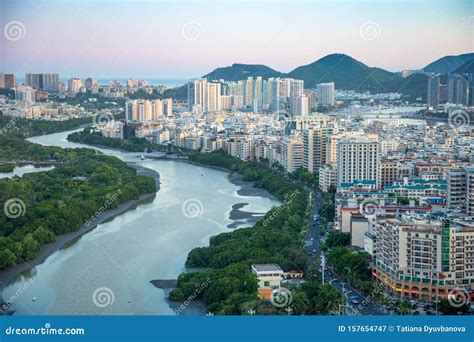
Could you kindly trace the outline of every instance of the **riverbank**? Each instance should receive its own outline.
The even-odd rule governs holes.
[[[55,241],[44,245],[35,259],[19,264],[5,270],[0,270],[0,299],[2,298],[1,294],[3,289],[7,285],[20,274],[44,262],[50,255],[79,238],[84,234],[96,228],[98,225],[110,220],[119,215],[135,208],[140,204],[150,201],[156,196],[156,192],[149,193],[140,195],[138,199],[128,201],[121,204],[116,208],[105,211],[98,216],[90,225],[84,224],[77,231],[57,236]],[[159,173],[155,171],[133,163],[128,163],[128,165],[136,169],[138,175],[149,176],[154,178],[157,189],[159,192],[160,178]]]

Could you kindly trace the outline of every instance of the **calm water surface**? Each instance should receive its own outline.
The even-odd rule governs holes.
[[[195,247],[208,245],[209,236],[230,231],[226,226],[233,222],[229,218],[231,207],[238,203],[250,203],[243,210],[263,213],[279,203],[273,199],[254,196],[241,196],[237,194],[239,187],[229,182],[225,172],[173,161],[147,160],[141,161],[138,153],[128,153],[107,149],[97,149],[128,162],[138,162],[144,167],[159,171],[161,187],[154,200],[139,206],[99,226],[66,247],[52,254],[45,262],[22,274],[4,289],[3,296],[4,300],[15,297],[11,307],[15,314],[99,314],[114,314],[137,315],[155,314],[166,315],[174,313],[165,300],[164,291],[153,286],[149,281],[155,279],[175,279],[184,268],[184,263],[188,252]],[[65,138],[71,131],[31,138],[32,142],[63,147],[85,147],[85,145],[67,142]],[[108,288],[102,299],[112,304],[105,307],[94,305],[93,294],[98,288]],[[203,212],[200,216],[194,218],[191,211],[196,207]],[[183,215],[183,203],[189,204]],[[22,294],[17,296],[20,289]]]

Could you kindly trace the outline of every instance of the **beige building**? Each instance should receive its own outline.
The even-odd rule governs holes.
[[[167,99],[159,100],[161,99],[149,100],[138,99],[136,100],[130,100],[126,101],[125,108],[125,115],[127,121],[137,121],[141,122],[154,121],[161,119],[164,116],[171,117],[173,113],[172,108],[173,104],[172,99]]]
[[[282,156],[283,166],[286,172],[290,173],[294,172],[299,168],[303,167],[303,140],[296,138],[291,138],[287,140],[283,143],[282,150]]]
[[[388,219],[378,223],[375,244],[376,258],[373,275],[376,279],[386,284],[388,290],[406,297],[427,301],[431,301],[434,297],[445,298],[450,290],[454,288],[464,288],[469,291],[474,290],[474,221],[454,221],[448,224],[437,221],[416,220],[415,218],[404,216],[401,220],[395,219]]]
[[[392,184],[393,182],[398,179],[398,162],[394,160],[382,160],[379,164],[379,172],[378,185],[381,189],[385,186],[393,185]]]
[[[319,168],[325,164],[326,164],[326,154],[328,142],[328,139],[332,132],[332,128],[321,127],[313,126],[314,127],[309,127],[303,131],[304,156],[303,159],[304,168],[315,175],[319,172]]]

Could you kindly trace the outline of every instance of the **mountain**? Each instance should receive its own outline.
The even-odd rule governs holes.
[[[465,62],[465,63],[461,65],[452,72],[454,74],[473,73],[474,73],[474,60],[470,60],[472,61]]]
[[[443,73],[450,73],[465,63],[474,60],[474,53],[468,53],[464,54],[455,56],[446,56],[439,59],[431,63],[422,69],[426,72]]]
[[[218,68],[211,72],[203,76],[209,80],[216,80],[223,79],[227,81],[236,81],[245,79],[250,76],[256,77],[261,76],[266,79],[273,77],[281,77],[283,74],[275,70],[264,65],[242,64],[234,64],[231,66]]]
[[[426,99],[427,76],[420,74],[415,74],[403,79],[400,75],[375,67],[370,67],[345,54],[330,54],[310,64],[298,67],[289,73],[282,73],[264,65],[233,64],[232,66],[218,68],[202,77],[212,80],[223,79],[227,81],[233,81],[242,80],[250,76],[256,77],[261,76],[266,79],[272,77],[286,77],[305,80],[305,88],[314,88],[318,83],[335,82],[336,89],[349,90],[354,90],[360,92],[369,91],[373,93],[399,92],[409,96],[412,100],[420,97]]]
[[[330,54],[310,64],[298,67],[286,75],[288,77],[305,80],[305,87],[310,88],[315,87],[318,83],[335,82],[337,89],[379,92],[384,91],[383,84],[394,81],[400,77],[395,74],[379,68],[372,68],[344,54]]]

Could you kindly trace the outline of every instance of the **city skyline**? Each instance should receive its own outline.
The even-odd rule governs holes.
[[[6,0],[1,5],[3,34],[1,38],[2,52],[2,69],[20,75],[30,72],[56,72],[67,77],[92,75],[99,78],[184,78],[199,77],[216,68],[236,63],[263,64],[282,72],[288,72],[301,65],[306,65],[330,53],[344,53],[368,65],[395,71],[406,69],[418,69],[443,56],[472,52],[472,6],[467,0],[448,3],[419,1],[415,3],[382,4],[370,2],[359,4],[350,1],[334,4],[323,2],[296,2],[290,9],[282,1],[271,5],[266,0],[258,3],[238,2],[223,3],[209,1],[204,3],[186,2],[171,3],[166,1],[153,2],[149,1],[131,2],[89,1],[74,5],[54,0],[47,0],[35,2]],[[107,3],[114,3],[105,13],[101,7]],[[87,25],[81,25],[80,17],[87,17]],[[429,24],[433,21],[438,22],[434,28]],[[179,11],[184,5],[188,11]],[[43,37],[48,37],[46,45]]]

